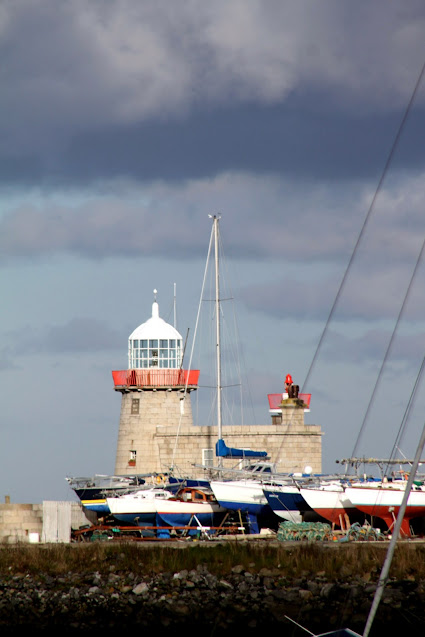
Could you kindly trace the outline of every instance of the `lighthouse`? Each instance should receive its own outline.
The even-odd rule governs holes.
[[[165,447],[161,443],[161,436],[163,429],[175,428],[176,436],[180,427],[191,428],[193,424],[190,393],[198,387],[199,370],[183,370],[183,338],[176,328],[160,318],[155,289],[151,317],[135,329],[128,338],[128,369],[112,372],[114,389],[122,395],[115,468],[115,474],[120,475],[139,473],[164,473],[169,469],[173,459],[170,446]]]

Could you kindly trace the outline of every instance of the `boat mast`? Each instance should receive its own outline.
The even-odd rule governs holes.
[[[219,249],[218,238],[219,234],[218,229],[219,216],[214,215],[213,221],[215,248],[215,292],[216,328],[216,354],[217,376],[217,419],[218,439],[222,439],[222,415],[221,392],[221,361],[220,338],[220,300],[219,277]]]

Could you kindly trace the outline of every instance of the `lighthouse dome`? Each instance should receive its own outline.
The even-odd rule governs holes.
[[[156,368],[171,369],[180,368],[182,361],[182,337],[178,331],[159,316],[159,307],[155,298],[152,308],[152,316],[147,321],[140,325],[133,331],[129,337],[128,348],[129,369],[150,368]]]

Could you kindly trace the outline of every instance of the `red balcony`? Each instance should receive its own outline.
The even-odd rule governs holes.
[[[268,394],[269,405],[270,409],[279,409],[281,405],[282,401],[282,394]],[[298,398],[306,404],[309,409],[310,407],[311,394],[299,393]]]
[[[199,378],[200,370],[162,369],[150,369],[140,369],[112,371],[113,380],[116,389],[130,387],[146,388],[173,387],[188,387],[192,388],[197,387]]]

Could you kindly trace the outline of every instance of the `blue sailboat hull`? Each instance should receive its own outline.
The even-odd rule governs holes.
[[[312,510],[305,500],[299,492],[288,492],[269,489],[262,489],[271,509],[276,512],[282,511],[283,512],[291,512],[291,511],[303,513],[303,512]]]
[[[122,513],[113,515],[114,519],[121,523],[125,526],[155,526],[156,521],[156,517],[154,512],[149,513]]]

